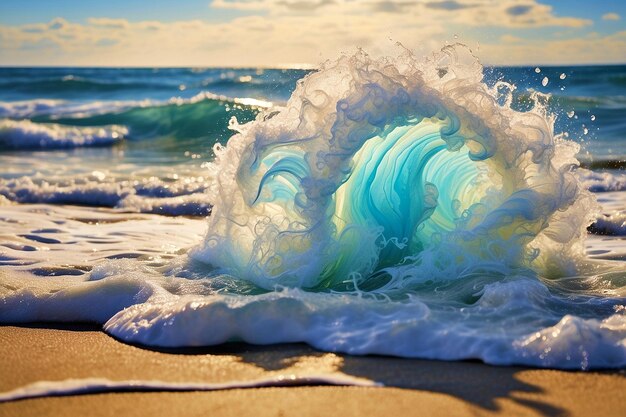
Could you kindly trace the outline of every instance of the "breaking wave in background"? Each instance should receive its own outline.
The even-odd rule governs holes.
[[[235,114],[244,120],[251,120],[260,108],[269,107],[272,103],[254,99],[233,99],[204,92],[188,99],[174,98],[164,101],[147,100],[139,101],[115,101],[80,103],[67,102],[60,100],[32,100],[0,104],[0,117],[7,118],[0,121],[0,149],[47,149],[113,145],[122,139],[135,140],[169,137],[175,137],[179,139],[203,137],[211,133],[220,138],[228,137],[228,121]]]

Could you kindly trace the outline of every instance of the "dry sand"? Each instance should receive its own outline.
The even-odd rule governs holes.
[[[385,388],[315,386],[282,388],[261,388],[206,392],[126,392],[32,399],[0,404],[0,416],[238,416],[411,416],[415,415],[436,416],[621,416],[626,415],[626,376],[625,372],[571,372],[513,367],[495,367],[473,362],[443,362],[380,357],[357,357],[320,352],[303,345],[288,345],[261,347],[239,344],[231,344],[217,348],[190,349],[171,351],[158,351],[122,344],[92,326],[0,326],[0,391],[6,391],[40,380],[99,377],[115,380],[150,379],[177,382],[222,382],[248,380],[275,373],[296,373],[307,370],[336,371],[381,382]]]

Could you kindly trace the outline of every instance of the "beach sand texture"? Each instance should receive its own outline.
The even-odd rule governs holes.
[[[270,375],[315,372],[336,372],[381,382],[384,388],[320,386],[240,389],[206,392],[121,392],[32,399],[0,404],[0,416],[172,416],[366,416],[405,416],[418,415],[443,416],[622,416],[626,407],[626,382],[624,371],[590,372],[574,372],[516,367],[495,367],[476,362],[447,362],[378,357],[359,357],[320,352],[303,345],[254,346],[243,344],[228,344],[221,347],[156,351],[120,343],[93,326],[70,325],[40,326],[35,325],[26,327],[0,326],[0,390],[4,392],[41,380],[56,380],[97,377],[115,380],[159,380],[171,382],[214,382],[246,381]]]

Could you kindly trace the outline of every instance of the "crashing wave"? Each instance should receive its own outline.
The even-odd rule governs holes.
[[[209,222],[209,233],[202,248],[193,253],[194,258],[268,289],[281,285],[311,288],[366,287],[400,288],[437,278],[454,279],[471,271],[490,269],[506,274],[516,268],[571,270],[573,260],[583,252],[581,243],[595,208],[593,199],[573,173],[578,145],[553,134],[553,120],[537,95],[534,109],[522,113],[509,108],[511,87],[500,83],[491,89],[482,82],[482,66],[465,48],[449,46],[432,59],[421,63],[408,53],[395,60],[373,60],[363,53],[341,59],[306,77],[298,86],[284,110],[259,117],[257,121],[238,127],[240,133],[230,139],[227,146],[215,148],[216,160],[208,169],[216,180],[208,191],[215,207]]]

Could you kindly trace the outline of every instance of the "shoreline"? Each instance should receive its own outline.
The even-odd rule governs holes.
[[[498,367],[472,361],[450,362],[375,356],[353,356],[322,352],[301,344],[257,346],[240,343],[231,343],[215,347],[178,349],[152,349],[124,344],[105,334],[97,326],[81,324],[32,324],[16,326],[0,326],[0,366],[3,376],[0,380],[0,391],[4,392],[41,380],[55,381],[74,378],[108,378],[112,380],[160,380],[168,382],[223,383],[256,379],[273,375],[313,372],[336,372],[348,376],[368,379],[382,383],[385,387],[314,386],[250,388],[203,392],[119,392],[38,398],[0,404],[0,416],[89,415],[99,416],[120,415],[200,415],[209,413],[213,416],[336,415],[347,416],[425,413],[429,415],[456,416],[497,415],[560,416],[621,416],[626,404],[626,371],[567,371],[521,367]]]

